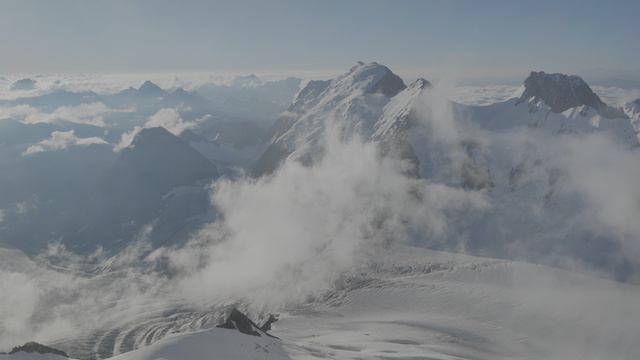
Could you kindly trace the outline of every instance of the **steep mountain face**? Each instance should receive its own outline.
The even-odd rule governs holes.
[[[626,103],[623,108],[624,112],[628,116],[633,127],[636,132],[640,137],[640,98],[633,101]]]
[[[258,176],[274,170],[283,159],[288,156],[312,163],[321,151],[321,143],[324,134],[331,127],[336,127],[343,137],[363,136],[367,138],[371,136],[375,122],[381,114],[383,108],[391,98],[406,88],[401,79],[385,66],[375,63],[366,64],[359,62],[346,73],[330,81],[311,81],[300,92],[286,114],[277,121],[271,132],[272,143],[254,166],[253,173]]]
[[[192,230],[194,225],[190,223],[189,217],[204,214],[209,210],[208,197],[204,185],[219,176],[216,166],[189,145],[187,141],[179,138],[162,127],[142,129],[137,135],[131,145],[123,150],[103,178],[100,190],[95,197],[91,222],[81,229],[79,237],[92,240],[74,244],[77,251],[89,250],[100,244],[107,249],[114,249],[126,245],[144,225],[155,219],[158,235],[151,238],[157,246],[164,241],[179,241],[179,235]]]
[[[531,72],[529,76],[524,82],[524,91],[516,104],[527,102],[534,104],[542,102],[554,113],[561,113],[570,109],[582,106],[593,108],[603,116],[609,118],[620,117],[624,117],[624,113],[607,105],[596,95],[582,78],[574,75],[568,76],[568,75],[556,73],[550,74],[541,71],[539,72]]]
[[[574,107],[585,105],[598,109],[607,106],[600,99],[580,77],[576,76],[569,76],[557,73],[549,74],[542,71],[538,72],[532,72],[524,82],[525,90],[520,98],[520,102],[527,101],[537,101],[542,100],[548,105],[553,112],[559,113]]]
[[[143,183],[150,187],[154,188],[159,192],[165,192],[177,186],[192,184],[201,179],[214,178],[218,176],[215,166],[202,155],[190,147],[188,143],[174,135],[164,128],[160,127],[143,129],[139,132],[130,146],[122,151],[113,168],[113,173],[117,174],[116,178],[133,177],[137,180],[125,181],[126,184]]]

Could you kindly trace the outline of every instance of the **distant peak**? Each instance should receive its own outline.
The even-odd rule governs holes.
[[[147,80],[139,87],[138,91],[143,94],[152,95],[160,95],[165,93],[165,91],[157,85],[151,81]]]
[[[237,76],[232,80],[231,86],[236,87],[256,87],[262,85],[263,83],[262,79],[261,79],[256,75],[252,73],[248,75]]]
[[[148,146],[159,146],[163,144],[178,142],[182,140],[163,127],[153,127],[142,129],[135,137],[130,147],[135,148],[143,147]]]
[[[524,89],[518,103],[532,100],[537,101],[542,100],[554,113],[559,113],[571,108],[584,105],[589,106],[599,111],[607,107],[582,78],[575,75],[568,75],[557,73],[546,73],[543,71],[532,71],[524,82]]]
[[[187,95],[189,94],[184,88],[180,87],[179,87],[172,91],[172,93],[175,95]]]

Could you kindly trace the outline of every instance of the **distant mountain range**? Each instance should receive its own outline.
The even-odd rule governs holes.
[[[443,249],[461,247],[480,254],[505,257],[520,256],[509,244],[522,242],[527,254],[536,253],[541,257],[553,249],[569,255],[584,246],[616,253],[597,263],[624,278],[638,264],[629,264],[614,236],[587,229],[581,208],[562,191],[567,178],[565,170],[542,149],[532,151],[521,144],[515,149],[505,147],[517,138],[508,134],[526,131],[541,139],[602,133],[627,149],[637,148],[640,129],[640,99],[617,109],[603,102],[580,77],[532,71],[517,94],[506,101],[485,106],[467,106],[444,99],[429,81],[421,78],[407,85],[385,65],[360,62],[335,79],[303,82],[292,78],[279,81],[263,81],[254,75],[239,78],[227,85],[204,85],[194,91],[163,89],[150,81],[114,94],[76,93],[60,90],[40,96],[3,101],[1,106],[27,106],[47,114],[58,111],[61,119],[29,125],[18,117],[0,121],[0,163],[8,170],[0,176],[4,222],[0,223],[0,242],[34,253],[51,241],[61,241],[77,251],[87,252],[99,245],[115,251],[129,244],[146,224],[155,224],[150,236],[154,245],[184,242],[197,227],[215,217],[206,185],[220,176],[240,177],[245,171],[256,178],[274,172],[286,159],[311,165],[322,159],[327,134],[337,129],[344,140],[356,137],[379,144],[381,154],[400,160],[407,175],[473,191],[485,191],[495,204],[492,210],[475,217],[452,215],[461,228],[447,240],[415,239],[431,247]],[[93,145],[83,148],[21,156],[28,147],[49,137],[52,131],[74,131],[77,138],[102,137],[112,145]],[[103,126],[64,121],[64,117],[80,104],[104,103]],[[184,128],[173,133],[160,127],[145,125],[149,117],[166,108],[177,109]],[[115,153],[110,147],[135,126],[142,128],[129,147]],[[592,261],[592,252],[578,256],[585,261]],[[544,211],[534,210],[533,203]]]

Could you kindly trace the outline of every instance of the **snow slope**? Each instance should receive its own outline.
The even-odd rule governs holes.
[[[283,310],[271,333],[280,338],[246,335],[234,330],[217,328],[189,333],[173,334],[148,346],[113,357],[118,360],[189,359],[431,359],[474,359],[566,359],[599,360],[604,359],[633,360],[640,351],[640,344],[637,337],[640,332],[640,288],[596,277],[533,264],[439,252],[403,245],[393,248],[371,263],[366,271],[344,279],[335,290],[308,303]],[[0,359],[59,360],[56,356],[18,353],[13,355],[0,355]]]
[[[637,336],[640,332],[640,305],[636,300],[640,294],[639,288],[537,265],[441,253],[415,248],[401,248],[381,261],[377,271],[366,275],[346,288],[316,303],[289,310],[274,326],[274,334],[282,338],[293,359],[551,359],[634,359],[640,351]]]
[[[321,152],[321,142],[327,129],[335,125],[339,126],[345,137],[358,135],[370,136],[375,122],[381,114],[382,108],[391,98],[406,87],[400,78],[385,66],[373,62],[368,64],[359,62],[346,73],[330,81],[311,81],[299,93],[287,112],[277,120],[272,128],[270,146],[258,160],[254,172],[257,176],[272,171],[284,158],[289,157],[307,162],[313,161]]]
[[[283,350],[279,340],[269,337],[261,337],[242,334],[235,330],[216,328],[192,333],[171,335],[151,345],[110,358],[116,360],[156,360],[160,359],[171,360],[180,360],[184,359],[195,360],[213,360],[218,359],[222,360],[235,359],[260,360],[278,360],[291,359]],[[10,355],[0,355],[0,360],[63,360],[68,358],[59,355],[18,352]]]
[[[194,360],[211,360],[218,359],[222,360],[235,359],[260,360],[278,360],[289,359],[288,355],[284,352],[278,340],[267,337],[259,337],[242,334],[235,330],[216,328],[195,333],[171,336],[149,346],[111,358],[115,360],[154,360],[158,359],[175,360],[187,359]]]

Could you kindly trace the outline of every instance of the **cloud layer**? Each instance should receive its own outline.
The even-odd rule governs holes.
[[[58,151],[66,149],[73,146],[105,145],[109,143],[100,137],[79,138],[74,134],[74,130],[70,130],[68,131],[56,131],[52,132],[51,137],[43,140],[29,147],[24,151],[23,156],[31,155],[43,152],[52,151]]]
[[[114,148],[114,151],[118,151],[130,146],[137,134],[144,128],[163,127],[178,137],[184,130],[196,127],[202,119],[197,119],[193,121],[184,121],[177,109],[171,108],[162,108],[149,118],[148,119],[143,126],[136,126],[131,130],[122,134],[120,141]]]
[[[63,106],[56,109],[52,112],[43,112],[38,109],[28,105],[20,105],[9,107],[0,107],[0,119],[18,118],[21,121],[26,124],[53,123],[60,121],[101,127],[105,127],[104,115],[114,112],[131,111],[129,110],[117,110],[111,109],[101,102],[95,102],[93,103],[88,103],[71,106]]]

